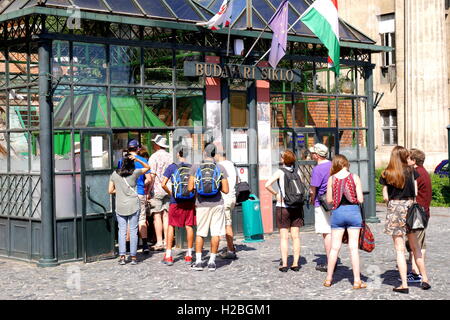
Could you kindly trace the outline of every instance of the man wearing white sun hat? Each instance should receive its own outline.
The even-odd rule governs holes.
[[[157,239],[157,242],[153,248],[155,250],[165,250],[165,244],[168,228],[168,213],[170,201],[170,197],[162,187],[163,175],[166,169],[173,161],[172,155],[165,150],[170,147],[167,144],[167,139],[160,135],[156,135],[154,139],[152,140],[154,153],[151,156],[148,161],[153,177],[154,184],[149,189],[151,194],[153,195],[150,201],[151,209],[153,216],[155,231]]]

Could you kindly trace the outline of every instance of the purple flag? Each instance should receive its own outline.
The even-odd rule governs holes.
[[[268,23],[273,32],[273,36],[270,55],[269,58],[269,62],[272,67],[275,68],[279,62],[284,56],[286,53],[287,46],[288,24],[288,8],[289,2],[286,0],[284,0],[280,5],[277,10]]]

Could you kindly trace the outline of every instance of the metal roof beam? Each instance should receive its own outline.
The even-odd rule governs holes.
[[[181,22],[159,20],[157,19],[149,19],[100,13],[81,11],[80,19],[92,20],[113,23],[129,24],[134,25],[152,27],[159,27],[163,28],[197,32],[203,28],[194,24]],[[0,16],[0,22],[15,19],[24,16],[36,14],[43,15],[69,17],[70,13],[63,9],[50,8],[46,7],[30,7],[32,8],[22,9],[6,14]],[[390,47],[359,43],[355,42],[341,41],[341,47],[354,48],[366,50],[374,52],[393,51]],[[287,41],[307,43],[322,44],[318,38],[290,35]],[[231,34],[240,37],[248,37],[257,38],[260,33],[259,31],[245,30],[236,30],[231,29]],[[262,39],[272,39],[272,33],[267,32],[262,35]],[[220,34],[227,34],[229,30],[219,30],[213,32]]]

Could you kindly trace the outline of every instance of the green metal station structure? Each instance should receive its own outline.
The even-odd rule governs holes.
[[[302,22],[295,25],[288,36],[288,52],[278,67],[301,72],[301,82],[269,81],[269,118],[260,117],[257,109],[261,106],[257,81],[237,78],[221,78],[218,121],[208,108],[208,78],[185,76],[184,62],[207,62],[216,59],[219,64],[254,65],[271,46],[272,33],[268,27],[248,58],[236,51],[236,44],[243,44],[246,54],[282,0],[252,0],[234,1],[232,29],[212,31],[195,24],[209,20],[218,10],[223,0],[16,0],[3,2],[0,11],[0,256],[32,262],[44,267],[72,261],[93,261],[116,256],[116,229],[114,202],[106,190],[109,178],[129,139],[137,139],[151,150],[151,139],[157,134],[166,135],[171,142],[171,150],[178,143],[176,130],[182,130],[194,149],[201,153],[201,140],[215,120],[219,122],[223,138],[235,133],[257,132],[258,139],[249,139],[246,149],[248,162],[236,163],[246,174],[253,193],[262,196],[259,148],[270,143],[272,156],[268,166],[273,169],[278,167],[279,150],[289,148],[296,152],[306,177],[314,164],[307,156],[308,147],[317,142],[326,143],[332,154],[343,153],[351,161],[351,171],[361,175],[369,222],[377,222],[375,207],[374,91],[372,54],[391,49],[381,46],[345,21],[340,19],[341,73],[338,77],[328,69],[326,49]],[[289,24],[293,23],[313,1],[289,0]],[[235,211],[234,228],[237,233],[242,231],[239,207]],[[314,223],[313,210],[305,207],[305,221],[308,226]],[[265,121],[270,129],[264,142],[258,129]],[[222,139],[227,151],[232,154],[234,146],[228,139]]]

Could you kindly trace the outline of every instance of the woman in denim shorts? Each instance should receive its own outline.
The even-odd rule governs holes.
[[[346,229],[348,233],[348,243],[350,251],[354,282],[353,289],[357,289],[366,288],[367,286],[360,278],[360,268],[358,247],[360,231],[362,227],[362,219],[359,204],[363,202],[363,196],[360,178],[356,175],[349,172],[349,163],[346,157],[342,155],[336,155],[333,160],[327,187],[327,201],[333,204],[331,215],[331,249],[328,261],[327,276],[323,286],[331,287],[334,270],[342,243],[342,239]]]

